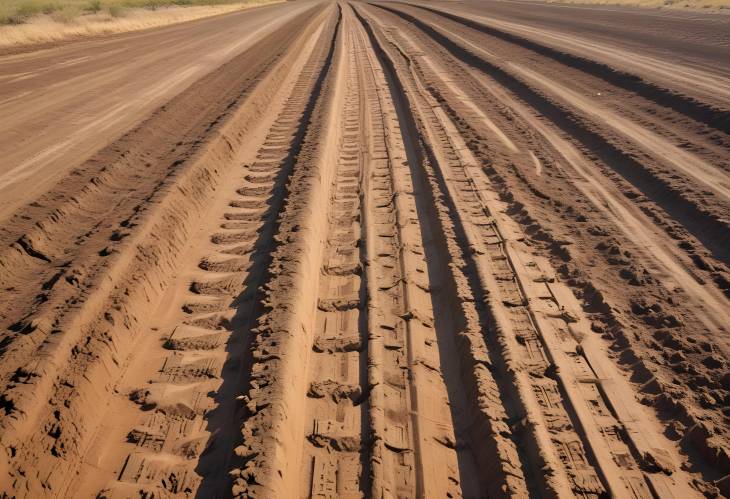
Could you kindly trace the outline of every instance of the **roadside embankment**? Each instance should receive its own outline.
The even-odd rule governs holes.
[[[276,0],[219,1],[213,0],[157,0],[153,2],[132,0],[94,0],[88,1],[66,0],[59,2],[37,2],[33,0],[25,3],[10,4],[0,8],[0,50],[31,45],[55,42],[90,36],[134,31],[179,23],[250,8],[280,1]]]

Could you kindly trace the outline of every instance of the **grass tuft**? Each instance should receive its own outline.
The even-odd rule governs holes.
[[[89,12],[96,13],[97,13],[102,10],[102,4],[101,0],[91,0],[86,7],[85,10]]]

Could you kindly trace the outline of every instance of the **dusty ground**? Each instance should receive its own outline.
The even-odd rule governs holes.
[[[542,14],[473,1],[442,3],[292,2],[141,33],[61,45],[0,58],[0,333],[0,486],[7,497],[610,497],[716,497],[730,495],[730,306],[730,77],[726,23],[712,16],[646,18],[645,11],[581,7],[581,17],[567,20],[546,4]],[[661,21],[675,29],[653,29]]]

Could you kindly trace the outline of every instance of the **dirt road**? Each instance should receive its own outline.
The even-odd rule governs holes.
[[[0,175],[0,221],[30,198],[36,197],[74,168],[79,166],[95,152],[112,141],[199,78],[250,47],[262,37],[278,29],[308,6],[306,1],[293,6],[273,6],[140,33],[66,44],[34,51],[0,57],[0,151],[4,152]]]
[[[510,3],[498,3],[292,2],[162,29],[0,57],[2,225],[0,229],[0,439],[0,488],[9,497],[634,497],[714,497],[730,495],[730,271],[730,101],[726,61],[699,64],[728,49],[710,17],[696,25],[678,15],[676,36],[639,37],[643,15],[623,8],[624,24],[603,8],[584,9],[583,22],[561,23],[555,13],[524,15]],[[697,42],[675,58],[662,53],[685,36]],[[593,37],[580,25],[591,21],[606,27]]]

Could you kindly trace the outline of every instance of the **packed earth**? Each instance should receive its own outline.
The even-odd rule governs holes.
[[[475,0],[459,2],[296,1],[133,34],[117,35],[0,55],[0,197],[0,485],[0,497],[407,498],[415,497],[680,498],[730,496],[730,61],[702,64],[689,43],[674,56],[640,48],[643,32],[627,22],[621,44],[608,29],[559,28],[496,15]],[[730,53],[730,15],[714,42],[718,62]],[[658,15],[656,31],[677,35],[682,18]]]

